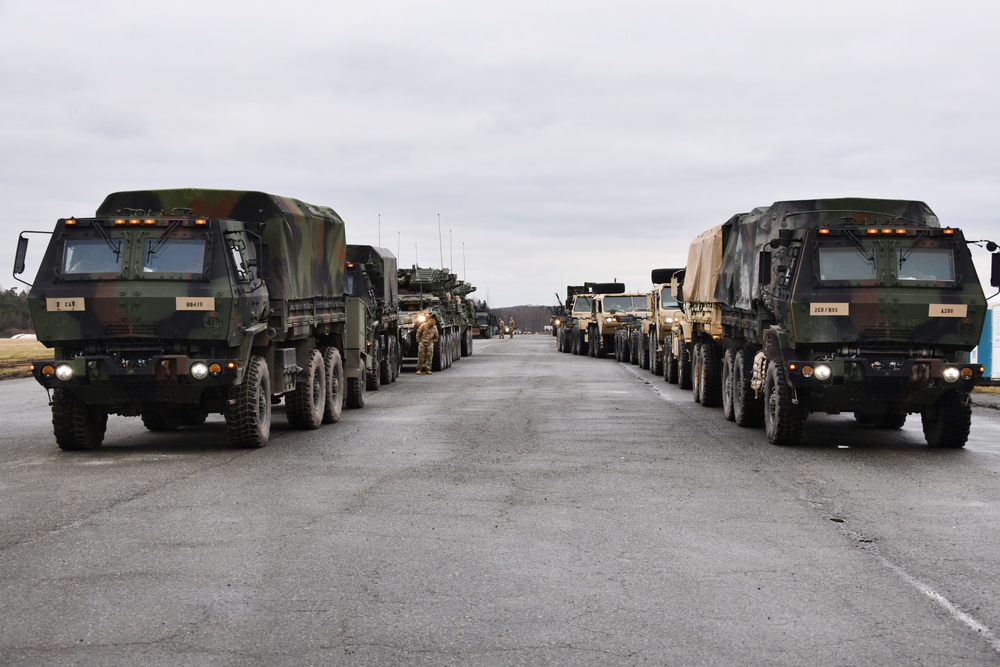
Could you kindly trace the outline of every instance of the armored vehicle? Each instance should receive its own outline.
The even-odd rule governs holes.
[[[628,323],[648,316],[648,302],[646,293],[622,293],[613,294],[594,294],[591,300],[591,316],[587,334],[589,357],[603,357],[615,348],[616,331]]]
[[[487,339],[491,339],[495,332],[496,328],[494,316],[485,301],[480,301],[476,303],[475,312],[475,323],[473,326],[473,337]]]
[[[849,198],[781,202],[732,217],[721,229],[722,251],[719,260],[707,256],[707,264],[719,266],[712,294],[720,309],[720,340],[701,335],[694,339],[694,382],[702,384],[702,402],[716,382],[720,383],[725,416],[744,425],[763,419],[769,441],[781,446],[800,442],[809,412],[852,412],[857,419],[884,428],[900,428],[909,413],[920,413],[926,441],[933,446],[964,447],[972,424],[969,394],[983,368],[968,361],[982,328],[987,305],[962,230],[941,227],[937,217],[924,202]],[[991,283],[1000,286],[1000,255],[994,254]],[[683,294],[686,317],[696,294]],[[684,292],[692,281],[692,267],[688,265]],[[702,249],[715,254],[715,244],[703,244]]]
[[[59,447],[66,450],[95,448],[102,443],[109,414],[140,416],[149,430],[162,431],[203,422],[209,413],[225,414],[229,442],[236,447],[259,447],[268,443],[272,402],[284,397],[289,423],[295,428],[315,428],[340,419],[343,400],[346,309],[344,222],[334,210],[293,199],[250,191],[182,189],[112,193],[91,217],[58,220],[28,298],[39,340],[54,350],[54,360],[33,363],[34,378],[51,392],[54,434]],[[28,239],[21,235],[14,274],[23,273]]]
[[[458,302],[451,291],[458,283],[457,277],[445,269],[414,268],[398,270],[399,298],[398,324],[399,328],[400,351],[404,358],[416,358],[418,353],[417,328],[433,313],[439,333],[439,338],[434,347],[432,362],[432,371],[439,371],[449,367],[462,356],[462,336],[469,336],[468,348],[471,352],[471,327],[468,327]]]
[[[346,406],[352,408],[364,407],[366,390],[378,390],[381,385],[395,382],[398,376],[401,359],[399,352],[397,307],[398,299],[397,264],[395,256],[387,249],[366,245],[349,245],[347,247],[347,259],[346,272],[348,321],[359,325],[349,327],[345,341],[345,359],[347,383]]]

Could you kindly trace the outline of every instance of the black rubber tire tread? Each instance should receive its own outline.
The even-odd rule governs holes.
[[[693,400],[697,403],[700,403],[702,395],[701,387],[702,375],[702,360],[703,348],[702,343],[692,340],[691,361],[691,371],[692,393]]]
[[[329,424],[339,422],[341,418],[345,400],[345,387],[343,362],[339,349],[335,347],[327,347],[322,351],[326,376],[326,399],[324,405],[323,423]]]
[[[650,364],[649,336],[640,333],[638,343],[638,365],[643,370],[650,370],[651,362]]]
[[[665,382],[671,384],[678,384],[678,367],[677,358],[673,355],[672,342],[669,338],[664,341],[664,372],[663,374]]]
[[[658,339],[656,331],[652,330],[649,336],[649,346],[651,363],[650,368],[652,374],[658,376],[662,376],[665,370],[664,359],[664,353],[658,350]]]
[[[800,444],[803,436],[805,417],[800,407],[792,403],[793,390],[787,381],[787,372],[782,361],[772,358],[768,362],[764,385],[764,403],[765,429],[770,443],[779,446],[790,446]]]
[[[93,450],[100,447],[106,434],[107,413],[103,410],[89,406],[69,391],[65,389],[54,389],[52,403],[52,423],[56,442],[59,448],[65,451]]]
[[[936,402],[921,413],[922,426],[926,441],[930,446],[944,448],[963,448],[967,442],[971,426],[971,400],[968,392],[956,389],[949,391],[940,397]]]
[[[241,385],[232,388],[230,395],[232,403],[228,405],[225,414],[228,438],[231,446],[239,448],[259,448],[265,446],[269,439],[271,420],[271,401],[270,380],[266,361],[258,356],[251,356]]]
[[[152,432],[169,432],[178,430],[182,423],[181,415],[176,411],[165,405],[160,404],[144,405],[141,411],[141,419],[146,429]]]
[[[700,393],[699,402],[706,407],[716,407],[722,404],[722,392],[721,373],[719,353],[719,348],[714,342],[708,341],[701,344],[700,378],[699,383]]]
[[[738,350],[734,361],[733,396],[734,420],[740,427],[751,427],[760,426],[764,421],[763,408],[763,398],[756,396],[751,384],[755,351],[753,347],[743,347]]]
[[[679,388],[687,390],[692,389],[692,379],[691,356],[688,344],[682,340],[678,346],[677,375]]]
[[[326,372],[322,353],[317,349],[312,349],[309,353],[306,367],[296,385],[295,390],[286,395],[286,416],[291,428],[302,430],[310,430],[317,429],[322,423],[325,410],[327,397],[326,390]]]
[[[736,349],[732,347],[725,349],[722,364],[722,388],[722,401],[723,415],[727,421],[735,421],[734,402],[734,368],[736,356]]]
[[[393,382],[392,366],[393,350],[392,339],[387,339],[385,354],[378,362],[377,371],[379,381],[381,385],[387,385]]]
[[[360,409],[365,406],[366,392],[365,371],[362,367],[356,376],[347,378],[347,407],[350,409]]]
[[[442,363],[444,354],[442,348],[444,347],[445,343],[443,335],[434,343],[432,352],[431,369],[434,372],[438,372],[442,370]]]
[[[372,346],[371,358],[375,360],[375,365],[372,372],[365,371],[366,379],[366,389],[370,391],[376,391],[380,388],[381,380],[381,376],[379,371],[380,357],[381,351],[377,339]]]

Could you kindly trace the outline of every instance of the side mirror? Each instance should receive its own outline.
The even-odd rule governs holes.
[[[757,281],[759,285],[765,285],[770,283],[771,272],[772,256],[770,251],[760,251],[759,260]]]
[[[991,278],[991,285],[995,287],[1000,287],[1000,254],[996,253],[992,253]]]
[[[22,274],[25,270],[25,265],[28,242],[28,238],[20,234],[18,240],[13,271],[13,275],[16,276]]]

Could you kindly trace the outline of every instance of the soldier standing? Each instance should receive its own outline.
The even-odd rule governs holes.
[[[499,335],[499,339],[504,339],[505,335],[505,326],[504,322],[502,318],[500,318],[498,327]]]
[[[515,329],[515,325],[514,318],[511,316],[509,320],[509,333],[511,338],[513,338]]]
[[[423,374],[426,369],[426,374],[432,374],[431,369],[434,345],[439,337],[434,316],[430,314],[427,319],[417,330],[418,351],[417,374]]]

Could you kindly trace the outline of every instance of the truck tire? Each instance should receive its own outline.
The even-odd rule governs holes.
[[[160,404],[153,404],[149,405],[144,405],[141,410],[141,419],[145,427],[152,432],[168,432],[175,431],[182,425],[182,419],[178,411],[174,410],[167,406]]]
[[[392,371],[394,350],[393,351],[392,339],[388,339],[386,343],[386,348],[384,356],[378,362],[377,371],[380,384],[384,385],[388,385],[394,380]]]
[[[805,414],[801,407],[792,402],[793,390],[787,381],[787,372],[782,361],[773,358],[768,361],[767,369],[764,380],[764,418],[767,437],[772,444],[780,446],[799,445],[802,439],[804,428]]]
[[[720,361],[717,347],[714,342],[701,342],[700,348],[701,350],[699,368],[700,375],[698,379],[699,387],[699,403],[706,407],[716,407],[721,405],[721,397],[722,393]]]
[[[651,330],[649,337],[649,341],[650,359],[651,363],[650,367],[651,373],[657,376],[662,376],[664,373],[664,351],[658,349],[658,338],[655,330]]]
[[[52,409],[52,421],[54,434],[58,447],[65,451],[90,450],[100,447],[105,436],[108,414],[102,409],[88,405],[66,389],[55,389],[53,394]]]
[[[370,391],[377,391],[381,383],[381,377],[379,369],[381,363],[380,359],[381,351],[378,339],[372,344],[371,359],[375,359],[375,365],[371,373],[365,370],[366,384],[366,389]]]
[[[225,416],[229,441],[231,446],[239,448],[260,448],[268,443],[271,421],[271,397],[269,373],[265,360],[259,356],[251,356],[242,383],[230,390],[230,402],[226,408]]]
[[[642,370],[649,370],[651,366],[649,343],[650,339],[648,335],[639,334],[638,341],[638,364]]]
[[[473,347],[473,338],[471,333],[471,329],[467,329],[463,334],[461,340],[461,356],[466,357],[471,356]]]
[[[964,447],[967,441],[971,425],[971,400],[968,392],[959,390],[950,390],[939,398],[935,403],[924,410],[921,414],[923,430],[927,444],[934,447],[951,448],[959,448]]]
[[[629,346],[629,364],[642,367],[643,355],[641,344],[636,338],[631,335],[628,336]]]
[[[736,348],[730,347],[725,350],[722,365],[722,400],[723,414],[726,420],[731,421],[735,421],[734,401],[734,369],[736,357]]]
[[[902,428],[907,418],[907,413],[896,410],[889,410],[873,419],[873,423],[877,428],[891,430],[897,430]]]
[[[442,370],[443,366],[442,361],[443,361],[444,353],[442,349],[445,345],[443,336],[434,343],[433,347],[431,365],[431,371],[438,372]]]
[[[664,342],[664,370],[663,374],[665,382],[671,384],[678,384],[678,365],[677,358],[673,355],[672,342],[668,338]]]
[[[582,336],[579,329],[573,332],[572,353],[578,356],[582,353],[582,347],[581,340]]]
[[[690,353],[691,359],[691,385],[693,400],[699,404],[701,400],[702,360],[702,344],[693,339],[691,343]]]
[[[676,360],[677,368],[677,381],[679,388],[688,390],[692,389],[691,364],[690,346],[683,340],[678,343],[678,359]]]
[[[736,351],[733,369],[733,401],[734,421],[741,427],[759,426],[763,421],[763,400],[755,395],[755,391],[751,385],[755,352],[754,348],[744,347]]]
[[[286,411],[288,422],[292,428],[303,430],[317,429],[322,423],[327,400],[326,385],[326,372],[322,353],[317,349],[312,349],[309,353],[306,367],[301,374],[301,378],[296,384],[295,390],[286,395]]]
[[[360,409],[364,407],[366,396],[366,383],[365,378],[366,372],[364,368],[360,368],[356,375],[347,378],[347,407],[351,409]]]
[[[338,348],[330,346],[323,350],[324,367],[326,378],[326,396],[323,417],[323,423],[335,423],[340,421],[345,400],[345,392],[344,371],[342,359]]]

